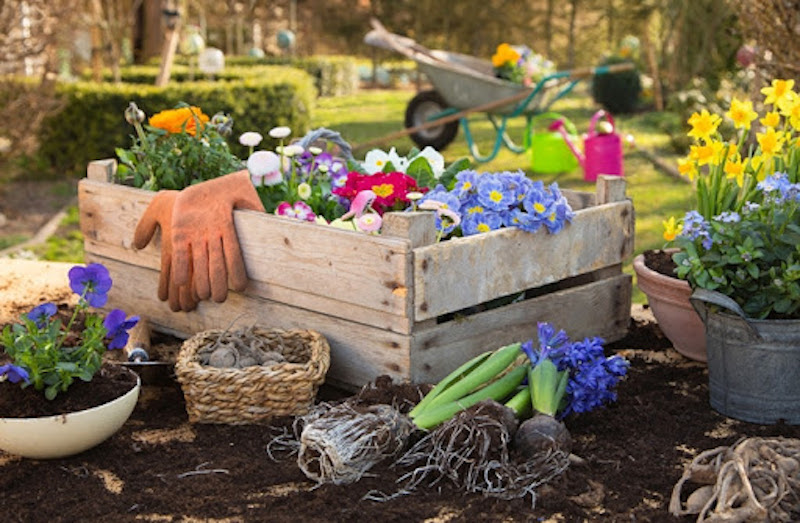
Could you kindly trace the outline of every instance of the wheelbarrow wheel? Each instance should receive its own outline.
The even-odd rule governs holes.
[[[446,110],[448,106],[439,93],[434,90],[420,91],[408,104],[405,114],[405,128],[412,128],[428,122],[430,118]],[[430,146],[438,150],[442,150],[453,141],[457,134],[459,126],[459,121],[454,121],[438,126],[429,128],[410,134],[411,139],[421,148]]]

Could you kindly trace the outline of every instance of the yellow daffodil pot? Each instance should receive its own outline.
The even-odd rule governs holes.
[[[713,408],[724,415],[744,421],[765,424],[772,424],[782,421],[795,425],[800,424],[800,320],[756,320],[747,318],[735,301],[720,293],[698,288],[692,295],[691,301],[705,324],[708,360],[710,403]]]

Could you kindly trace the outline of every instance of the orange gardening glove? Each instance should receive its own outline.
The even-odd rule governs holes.
[[[135,230],[133,244],[136,249],[142,249],[150,242],[154,235],[157,227],[161,229],[161,268],[158,291],[158,296],[161,301],[167,301],[172,311],[190,311],[195,309],[199,300],[195,293],[190,285],[177,285],[171,280],[172,272],[172,219],[174,203],[178,195],[178,191],[170,190],[162,190],[157,193],[140,219]],[[191,272],[191,266],[187,269]]]
[[[231,289],[242,292],[247,284],[247,276],[241,251],[233,220],[233,209],[245,209],[266,212],[252,183],[247,169],[184,188],[176,197],[172,217],[172,281],[179,286],[191,285],[200,300],[213,299],[216,303],[226,300],[229,280]]]

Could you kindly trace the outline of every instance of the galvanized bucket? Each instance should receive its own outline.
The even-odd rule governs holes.
[[[781,421],[795,425],[800,424],[800,320],[758,320],[747,318],[742,310],[734,300],[720,293],[703,289],[696,289],[690,299],[706,327],[710,401],[712,407],[722,414],[739,420],[763,424],[772,424]]]

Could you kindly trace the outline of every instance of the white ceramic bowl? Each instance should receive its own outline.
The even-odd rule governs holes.
[[[74,455],[98,445],[119,430],[132,413],[138,399],[141,383],[137,376],[137,383],[129,392],[112,401],[96,407],[68,414],[34,418],[0,418],[0,449],[9,453],[35,459],[52,459]]]

